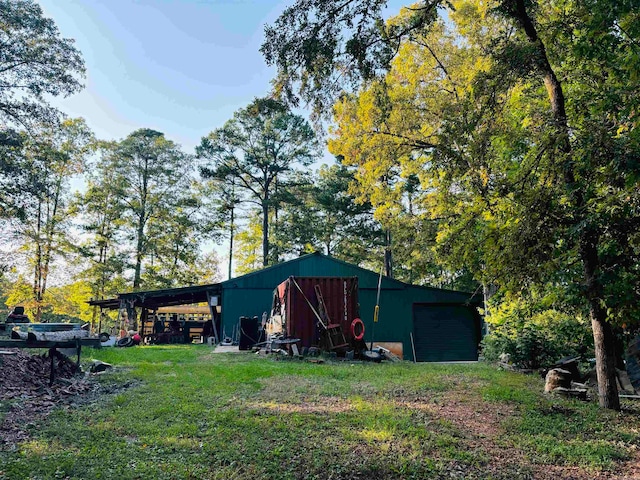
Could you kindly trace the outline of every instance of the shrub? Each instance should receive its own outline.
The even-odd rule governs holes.
[[[593,341],[589,322],[576,315],[572,315],[552,309],[537,308],[521,300],[501,305],[492,316],[486,319],[491,333],[482,340],[482,349],[484,358],[489,361],[497,361],[502,353],[507,353],[514,364],[522,368],[535,369],[552,365],[564,356],[593,356]]]

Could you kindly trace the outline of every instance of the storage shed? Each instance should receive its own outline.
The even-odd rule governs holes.
[[[231,335],[241,316],[260,317],[271,308],[274,288],[289,277],[358,277],[360,317],[365,323],[365,341],[370,343],[373,332],[375,343],[399,344],[404,359],[413,360],[412,333],[414,341],[416,361],[472,361],[478,359],[478,346],[481,339],[482,319],[476,308],[481,305],[482,298],[469,293],[407,284],[387,277],[382,278],[381,286],[379,322],[373,328],[373,316],[376,299],[379,274],[340,260],[317,253],[313,253],[239,277],[221,283],[221,325],[223,334]]]
[[[92,301],[88,303],[104,308],[139,309],[152,311],[164,306],[208,302],[217,338],[231,337],[237,329],[240,317],[260,318],[271,309],[274,289],[289,277],[357,277],[359,308],[359,314],[365,326],[364,341],[381,344],[408,360],[414,360],[421,361],[472,361],[478,359],[478,346],[481,339],[482,319],[477,309],[482,303],[481,295],[408,284],[382,276],[381,284],[379,321],[373,329],[373,318],[376,302],[379,274],[319,253],[313,253],[220,283],[152,291],[143,291],[120,294],[117,299]]]

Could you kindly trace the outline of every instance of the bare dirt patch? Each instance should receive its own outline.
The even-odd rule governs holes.
[[[513,444],[506,429],[509,421],[524,414],[515,407],[508,404],[492,404],[486,402],[467,385],[453,385],[453,389],[447,392],[432,392],[394,391],[390,394],[379,395],[374,387],[366,383],[351,385],[351,394],[356,393],[360,398],[394,403],[395,408],[423,414],[416,417],[417,421],[426,421],[425,428],[438,428],[438,424],[445,424],[458,433],[460,448],[479,460],[473,462],[452,460],[446,469],[453,478],[463,478],[530,479],[555,480],[559,478],[572,480],[607,479],[640,480],[640,451],[634,451],[631,459],[617,464],[612,470],[598,471],[576,466],[567,466],[546,463],[537,457],[535,451],[526,451]],[[318,381],[298,376],[283,377],[263,379],[264,388],[257,400],[246,404],[247,408],[287,414],[292,413],[329,414],[353,411],[358,408],[345,396],[329,396],[320,394],[321,385]],[[392,448],[400,448],[399,444]]]

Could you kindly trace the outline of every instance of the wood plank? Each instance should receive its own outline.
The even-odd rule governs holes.
[[[76,341],[37,341],[33,342],[25,340],[7,339],[0,339],[0,348],[76,348]],[[84,338],[79,340],[82,346],[90,346],[100,348],[101,344],[100,340],[96,338]]]

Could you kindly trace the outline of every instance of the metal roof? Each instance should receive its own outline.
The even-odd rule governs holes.
[[[222,289],[220,284],[209,284],[205,285],[193,286],[158,290],[142,291],[119,294],[118,299],[128,303],[132,306],[154,309],[164,306],[181,305],[208,302],[208,296],[219,294]]]
[[[360,289],[377,289],[379,273],[374,272],[338,259],[315,252],[219,283],[184,287],[121,293],[115,299],[93,300],[87,303],[103,308],[118,309],[121,301],[125,301],[131,306],[155,309],[165,306],[182,305],[206,302],[211,295],[221,295],[223,289],[266,289],[270,291],[277,285],[290,276],[321,276],[344,277],[358,276]],[[447,290],[434,287],[413,285],[383,276],[382,281],[382,290],[405,290],[409,288],[414,291],[430,292],[442,302],[481,304],[481,296],[472,293]]]
[[[94,300],[88,301],[89,305],[110,309],[118,309],[122,300],[130,306],[154,309],[166,306],[183,305],[207,302],[208,296],[221,294],[221,284],[216,284],[212,284],[155,290],[151,290],[123,293],[118,294],[117,298],[101,300]]]
[[[110,298],[112,299],[92,300],[86,302],[91,306],[98,306],[102,309],[118,309],[120,302],[118,298]]]

